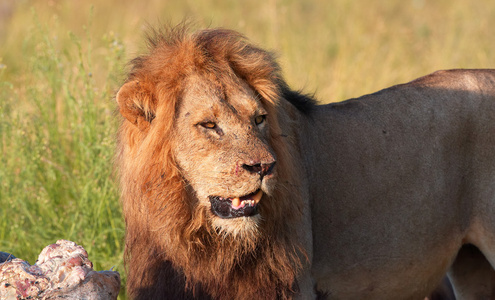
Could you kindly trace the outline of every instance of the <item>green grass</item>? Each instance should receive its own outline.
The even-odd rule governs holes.
[[[33,263],[43,247],[61,238],[72,240],[85,247],[97,270],[108,269],[113,266],[124,276],[122,261],[124,228],[112,166],[116,127],[115,106],[113,96],[125,74],[125,62],[143,50],[143,33],[147,24],[176,23],[187,17],[195,21],[197,28],[221,26],[241,31],[254,42],[278,53],[287,80],[294,88],[312,92],[323,102],[337,101],[375,91],[393,84],[407,81],[438,69],[459,68],[493,67],[495,60],[495,1],[446,0],[432,1],[418,0],[371,1],[325,0],[300,1],[284,0],[226,1],[203,0],[197,1],[96,1],[93,8],[90,1],[16,1],[10,17],[0,17],[0,248]]]

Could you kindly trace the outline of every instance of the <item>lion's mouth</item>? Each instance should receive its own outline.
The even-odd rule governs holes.
[[[229,198],[225,198],[220,196],[210,196],[209,198],[211,205],[211,211],[219,217],[224,219],[240,217],[247,217],[252,216],[258,214],[257,206],[261,199],[263,194],[262,190],[257,190],[257,191],[248,195],[240,197]]]

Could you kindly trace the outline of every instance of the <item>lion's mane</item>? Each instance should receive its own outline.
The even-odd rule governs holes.
[[[272,54],[250,44],[236,32],[220,29],[204,30],[190,34],[184,25],[170,29],[153,31],[149,37],[149,52],[131,61],[127,88],[119,91],[117,98],[123,118],[119,129],[116,161],[119,174],[123,210],[126,223],[125,252],[128,292],[131,298],[148,299],[166,297],[179,299],[195,297],[231,299],[248,298],[265,299],[290,298],[297,289],[296,276],[301,267],[302,248],[295,236],[302,212],[302,202],[298,174],[299,158],[292,142],[294,134],[290,116],[280,107],[285,95],[291,94],[281,76],[279,67]],[[271,146],[277,155],[278,183],[273,196],[262,202],[263,219],[256,234],[235,236],[216,231],[208,222],[208,210],[197,205],[175,162],[169,139],[174,136],[175,113],[183,91],[185,79],[194,73],[206,74],[224,84],[232,84],[232,78],[243,80],[259,95],[269,115],[277,117],[270,118]]]

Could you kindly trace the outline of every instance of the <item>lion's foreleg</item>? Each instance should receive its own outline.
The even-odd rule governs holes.
[[[481,251],[473,245],[466,245],[461,248],[458,254],[453,265],[449,271],[448,276],[452,283],[455,294],[457,299],[495,299],[495,272]]]

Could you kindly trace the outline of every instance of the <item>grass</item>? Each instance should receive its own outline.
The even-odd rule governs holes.
[[[122,261],[124,229],[112,167],[116,127],[114,95],[124,77],[125,63],[143,49],[143,33],[147,23],[155,26],[159,21],[176,23],[187,17],[195,21],[197,27],[226,27],[241,31],[254,42],[278,53],[287,80],[294,88],[312,92],[323,102],[337,101],[375,91],[390,85],[410,80],[438,69],[493,67],[495,60],[495,2],[487,0],[474,2],[466,0],[451,1],[397,0],[387,2],[371,0],[366,3],[344,0],[322,1],[266,0],[244,1],[99,1],[93,5],[88,1],[33,1],[16,1],[9,17],[0,18],[0,250],[10,252],[33,263],[43,247],[61,238],[72,240],[85,247],[97,270],[108,269],[113,266],[124,276]],[[11,11],[0,6],[0,14]]]
[[[94,75],[98,69],[92,62],[100,55],[94,53],[93,39],[88,30],[81,38],[72,33],[67,33],[67,41],[60,42],[46,24],[42,24],[34,10],[32,16],[34,26],[28,32],[18,57],[27,60],[16,77],[3,71],[1,85],[2,102],[0,108],[0,147],[2,151],[0,175],[0,248],[33,263],[43,247],[60,239],[72,240],[84,246],[98,271],[116,266],[122,274],[122,240],[124,227],[118,203],[118,193],[112,177],[112,162],[116,122],[112,97],[116,82],[110,77],[122,67],[122,45],[110,36],[104,37],[99,43],[105,43],[103,60],[98,63],[108,71],[101,79]]]

